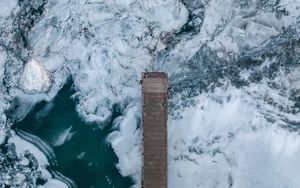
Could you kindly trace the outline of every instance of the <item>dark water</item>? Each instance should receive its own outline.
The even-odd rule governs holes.
[[[118,160],[111,147],[105,140],[107,136],[111,131],[111,125],[114,118],[118,116],[118,112],[116,111],[112,119],[104,129],[100,129],[98,125],[91,125],[83,122],[78,115],[75,109],[75,101],[69,98],[74,93],[70,83],[62,89],[54,100],[48,103],[44,102],[38,104],[32,112],[23,120],[17,124],[17,128],[30,133],[39,137],[50,145],[56,154],[57,166],[49,167],[60,172],[74,181],[79,188],[129,188],[133,183],[130,177],[122,177],[115,166]],[[59,146],[59,141],[63,132],[67,130],[68,128],[73,135],[70,140]]]

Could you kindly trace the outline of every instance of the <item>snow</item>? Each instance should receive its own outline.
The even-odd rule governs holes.
[[[45,171],[46,166],[50,164],[49,163],[47,157],[46,158],[45,154],[32,144],[24,140],[18,136],[16,135],[15,135],[11,137],[8,142],[10,143],[14,143],[16,147],[16,151],[19,155],[23,153],[27,150],[28,150],[35,155],[34,156],[37,160],[39,164],[40,168],[44,169]]]
[[[119,159],[117,166],[123,176],[132,176],[139,186],[141,164],[140,142],[140,88],[138,84],[142,72],[155,70],[166,71],[174,83],[181,83],[192,71],[185,67],[201,48],[206,47],[216,53],[220,59],[235,63],[234,58],[261,46],[284,34],[285,29],[298,24],[300,0],[282,0],[275,6],[275,1],[269,1],[264,4],[274,4],[274,6],[265,6],[259,1],[214,0],[204,1],[203,22],[199,33],[180,35],[178,43],[169,46],[162,41],[165,35],[174,36],[188,20],[189,14],[186,7],[178,0],[167,0],[143,1],[131,0],[119,1],[113,0],[61,1],[51,0],[46,5],[41,19],[36,22],[26,37],[31,49],[23,49],[21,54],[0,48],[0,79],[5,79],[6,85],[0,88],[0,113],[1,117],[0,144],[6,134],[6,117],[3,111],[8,108],[8,104],[14,97],[18,97],[22,103],[30,103],[29,107],[42,100],[51,100],[66,81],[68,77],[72,78],[76,92],[74,96],[78,101],[76,108],[80,116],[87,122],[98,123],[101,128],[112,116],[114,104],[119,106],[123,114],[114,121],[115,131],[107,137]],[[187,102],[183,93],[176,93],[179,97],[176,102],[179,114],[176,118],[169,116],[169,167],[170,187],[250,187],[282,187],[297,188],[300,183],[295,175],[300,173],[294,166],[299,163],[299,135],[289,130],[287,121],[299,122],[299,112],[290,113],[296,103],[289,98],[291,92],[300,91],[299,70],[294,70],[289,74],[278,76],[272,80],[267,79],[238,88],[225,81],[218,88],[204,90],[197,85],[191,85],[200,91],[195,97],[195,103],[188,107],[181,105]],[[7,46],[14,37],[13,15],[19,8],[15,0],[7,2],[0,0],[0,4],[3,8],[0,12],[0,22],[5,35],[0,36]],[[41,166],[48,164],[46,158],[41,151],[14,135],[9,141],[16,143],[18,152],[23,152],[26,147],[35,154]],[[245,81],[249,81],[251,74],[269,67],[279,59],[266,60],[256,69],[241,69],[238,75]],[[58,136],[57,147],[65,142],[72,135],[70,127]],[[57,180],[49,180],[45,186],[59,186]],[[270,83],[275,83],[286,89],[279,90],[270,87]],[[194,73],[194,78],[201,78],[201,74]],[[288,14],[282,14],[283,9]]]
[[[48,91],[51,85],[51,81],[50,76],[46,69],[40,63],[34,59],[32,59],[25,65],[24,70],[20,79],[20,85],[26,94],[27,93],[37,93],[44,92]]]
[[[4,0],[0,0],[0,8],[1,6],[0,16],[1,18],[5,18],[11,15],[11,13],[16,6],[17,6],[18,1],[16,0],[12,0],[8,1]]]
[[[233,148],[231,152],[239,151],[237,155],[237,162],[238,166],[234,168],[235,186],[233,187],[260,187],[265,188],[277,186],[280,187],[288,187],[295,188],[299,186],[300,181],[297,175],[299,171],[295,165],[299,162],[299,158],[300,152],[299,148],[300,140],[298,134],[292,134],[280,129],[267,129],[254,133],[242,134],[238,136]]]
[[[264,116],[264,112],[269,110],[267,104],[262,104],[261,97],[257,97],[250,92],[259,91],[254,89],[255,85],[243,90],[229,86],[217,89],[215,92],[201,94],[198,99],[199,103],[194,107],[185,110],[182,114],[182,119],[178,120],[171,119],[169,130],[169,150],[170,154],[169,158],[170,164],[169,177],[170,187],[237,187],[243,187],[247,188],[256,187],[264,188],[277,186],[295,188],[300,184],[299,179],[296,177],[299,171],[294,164],[299,164],[300,148],[300,139],[298,133],[290,133],[277,125],[281,122],[278,118],[274,123],[268,121]],[[264,88],[260,93],[268,93],[267,89],[263,84],[259,86]],[[293,116],[297,122],[300,120],[299,113]],[[271,97],[280,101],[280,96],[274,95]],[[285,100],[282,104],[289,105]],[[261,104],[259,111],[256,107]],[[229,186],[232,181],[233,186]]]
[[[24,174],[17,173],[16,175],[17,179],[16,177],[17,181],[16,184],[22,185],[22,183],[26,178]]]
[[[15,145],[17,154],[20,155],[24,154],[27,150],[31,153],[32,153],[35,158],[37,159],[39,167],[38,168],[39,171],[41,171],[41,177],[46,180],[47,180],[46,184],[42,186],[37,186],[40,187],[53,187],[53,186],[57,187],[61,187],[63,188],[68,187],[66,184],[61,181],[54,179],[50,173],[47,169],[47,166],[49,166],[49,162],[47,157],[50,157],[45,155],[47,154],[45,153],[44,153],[37,147],[31,143],[23,139],[14,133],[12,131],[13,136],[9,138],[8,143],[14,143]],[[37,141],[34,143],[38,145]],[[24,163],[26,163],[26,161],[21,161]]]
[[[289,75],[289,80],[290,86],[289,84],[290,88],[296,89],[294,90],[299,90],[300,92],[300,69],[298,69],[296,70]]]
[[[51,174],[46,170],[46,166],[50,165],[49,164],[47,157],[46,158],[45,154],[32,144],[22,139],[18,136],[14,135],[7,141],[10,143],[14,143],[16,147],[16,151],[18,155],[24,154],[23,153],[27,150],[31,152],[37,160],[38,162],[39,168],[38,168],[41,172],[41,177],[45,178],[46,179],[51,179]]]
[[[166,32],[171,31],[174,29],[180,28],[181,25],[187,21],[188,16],[188,12],[187,10],[182,4],[179,0],[170,0],[160,1],[154,0],[156,1],[145,1],[142,8],[146,11],[145,18],[145,19],[149,19],[155,23],[158,23],[161,28]]]
[[[63,83],[64,74],[72,75],[75,87],[77,91],[76,96],[79,100],[77,110],[82,117],[88,122],[96,122],[100,124],[111,117],[111,113],[112,105],[124,101],[137,95],[138,90],[137,86],[141,73],[145,70],[150,68],[153,59],[147,48],[165,48],[161,44],[161,33],[170,32],[179,28],[184,24],[187,18],[187,11],[183,5],[178,1],[174,2],[169,0],[155,3],[146,2],[130,1],[123,2],[110,1],[91,4],[80,4],[83,2],[60,2],[46,12],[44,19],[33,28],[29,36],[30,42],[33,46],[33,56],[39,57],[39,63],[52,72],[52,78],[56,86]],[[76,17],[76,19],[67,19],[70,17]],[[175,4],[176,6],[169,6]],[[140,38],[143,40],[136,40]]]
[[[5,141],[6,131],[5,129],[4,131],[2,127],[0,130],[0,144],[1,144]]]
[[[281,0],[279,4],[280,7],[285,8],[286,11],[288,12],[289,16],[283,16],[284,23],[285,27],[296,24],[299,20],[300,11],[300,1],[298,0]]]
[[[59,181],[55,179],[51,179],[47,181],[46,184],[41,186],[37,186],[37,188],[68,188],[68,186],[60,181]]]
[[[136,187],[140,185],[139,181],[141,176],[139,169],[141,165],[141,153],[140,146],[136,143],[140,142],[141,133],[137,126],[139,122],[139,118],[138,114],[140,110],[139,103],[131,103],[125,111],[124,114],[114,121],[114,128],[117,128],[117,131],[115,131],[109,135],[108,139],[117,155],[123,157],[120,157],[117,166],[120,170],[120,173],[124,176],[133,176],[133,177],[137,183]]]

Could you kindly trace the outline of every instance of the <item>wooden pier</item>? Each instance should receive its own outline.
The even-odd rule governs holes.
[[[167,110],[168,82],[167,73],[151,72],[148,73],[143,73],[142,85],[143,105],[142,123],[143,141],[143,156],[142,179],[142,188],[167,188],[168,183],[167,174],[168,169],[167,162],[167,124],[168,114]]]

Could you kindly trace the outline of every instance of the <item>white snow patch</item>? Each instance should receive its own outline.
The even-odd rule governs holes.
[[[291,133],[284,129],[280,128],[280,124],[282,124],[281,117],[285,116],[289,119],[299,122],[300,118],[299,114],[293,115],[282,113],[263,101],[263,97],[270,97],[283,106],[288,106],[292,105],[285,96],[278,95],[277,91],[267,87],[265,83],[253,84],[241,90],[231,86],[226,86],[223,88],[218,88],[213,92],[201,94],[198,98],[198,104],[194,107],[186,109],[182,114],[183,118],[178,120],[171,119],[168,132],[169,146],[169,186],[174,188],[185,187],[197,187],[202,188],[213,187],[217,188],[230,187],[229,184],[234,188],[242,187],[247,188],[257,187],[261,188],[278,187],[282,187],[297,188],[300,182],[296,176],[299,174],[299,169],[294,166],[300,162],[300,138],[298,133]],[[268,121],[265,114],[275,118],[273,122]]]
[[[139,146],[141,133],[137,126],[139,122],[139,116],[137,116],[140,109],[140,103],[132,102],[128,107],[124,113],[124,115],[120,117],[114,122],[115,126],[118,130],[113,132],[109,135],[108,140],[111,144],[119,159],[117,166],[119,168],[120,172],[123,176],[132,176],[136,181],[137,188],[140,184],[141,174],[140,170],[141,164],[141,151]]]
[[[231,147],[226,152],[226,154],[234,154],[236,159],[236,165],[233,169],[234,185],[235,188],[241,187],[248,188],[257,187],[261,188],[278,187],[284,187],[295,188],[299,187],[300,181],[297,175],[299,172],[299,168],[294,165],[300,162],[299,155],[300,157],[300,138],[298,134],[289,133],[281,129],[266,128],[258,131],[259,132],[251,132],[239,134]]]
[[[39,62],[34,59],[31,59],[25,66],[22,74],[20,80],[20,85],[22,89],[23,89],[25,93],[38,93],[45,92],[49,90],[51,85],[51,81],[50,76],[48,72]]]
[[[4,19],[11,15],[12,11],[17,7],[18,3],[18,1],[16,0],[8,0],[10,1],[4,0],[0,0],[0,5],[1,9],[0,14],[0,18],[1,16],[3,20]]]
[[[285,27],[287,27],[291,25],[297,24],[298,21],[299,23],[300,17],[300,0],[281,0],[279,4],[279,6],[285,9],[286,12],[287,10],[288,16],[283,16],[284,24]]]
[[[152,1],[144,1],[142,9],[143,8],[145,11],[145,18],[154,22],[159,23],[159,27],[160,27],[165,31],[171,31],[175,29],[179,28],[185,23],[186,23],[188,16],[188,12],[187,10],[179,0],[165,0],[163,1],[156,0]]]
[[[298,90],[300,96],[300,69],[296,69],[298,70],[293,71],[288,77],[290,85],[289,84],[290,88],[292,88]]]
[[[22,154],[23,153],[27,150],[29,150],[34,156],[37,160],[41,169],[42,167],[44,171],[47,165],[48,167],[49,163],[47,157],[46,158],[45,154],[32,144],[20,138],[19,136],[15,135],[10,138],[9,138],[8,142],[10,143],[14,143],[16,147],[16,151],[18,154]]]
[[[5,141],[6,133],[6,129],[2,126],[0,126],[0,144],[1,144]]]
[[[9,138],[8,142],[10,143],[14,143],[15,145],[17,154],[20,155],[24,154],[26,150],[27,150],[34,155],[33,156],[37,159],[38,165],[39,165],[38,170],[41,171],[41,177],[42,177],[47,180],[47,182],[44,186],[53,188],[52,185],[56,188],[57,187],[68,187],[66,184],[58,180],[54,179],[53,178],[51,174],[47,171],[46,167],[49,166],[49,162],[45,154],[32,144],[16,135],[12,132],[13,136]],[[22,163],[26,164],[28,162],[26,161],[22,161]],[[44,187],[42,186],[37,186],[40,187]]]
[[[69,188],[66,184],[58,180],[54,179],[51,179],[47,181],[44,185],[36,187],[39,188]]]

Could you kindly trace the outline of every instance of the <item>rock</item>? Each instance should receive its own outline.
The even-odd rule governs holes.
[[[25,66],[19,83],[21,88],[23,89],[25,93],[33,94],[36,93],[42,93],[47,92],[50,88],[52,84],[49,72],[37,61],[33,59],[31,59]]]

